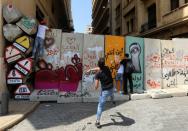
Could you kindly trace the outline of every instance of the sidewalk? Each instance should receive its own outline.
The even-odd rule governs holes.
[[[9,114],[5,116],[0,116],[0,131],[5,130],[8,128],[12,127],[13,126],[18,123],[25,118],[27,114],[31,113],[39,104],[39,102],[35,102],[23,101],[18,101],[10,100],[9,105]],[[1,108],[1,103],[0,106]]]
[[[48,103],[44,103],[40,104],[36,110],[32,113],[28,117],[12,128],[8,131],[70,131],[188,131],[188,107],[187,100],[188,102],[188,97],[171,97],[173,98],[161,99],[148,99],[119,102],[116,103],[116,106],[113,106],[112,103],[106,103],[104,110],[102,114],[101,122],[102,128],[98,130],[95,126],[96,117],[97,103],[77,103],[71,104],[73,103],[66,104]]]
[[[95,119],[97,103],[85,103],[63,104],[51,103],[41,104],[34,114],[27,118],[27,120],[21,121],[26,117],[27,114],[32,112],[39,104],[39,102],[19,101],[10,101],[9,111],[9,115],[5,116],[0,116],[0,131],[9,128],[22,121],[20,124],[13,129],[18,130],[23,129],[23,131],[28,130],[37,130],[56,129],[60,130],[64,129],[68,131],[73,128],[72,123],[75,127],[75,131],[77,129],[81,130],[82,121],[84,121],[84,125],[83,129],[86,127],[90,129],[96,130],[96,128],[92,126],[85,124],[86,123],[95,122]],[[146,126],[144,121],[144,123],[140,122],[144,119],[144,120],[148,120],[148,124],[151,121],[150,116],[153,111],[157,111],[152,118],[160,117],[158,123],[160,123],[161,118],[160,112],[167,113],[165,119],[169,118],[169,110],[173,110],[171,112],[175,112],[174,110],[178,109],[177,112],[181,115],[177,117],[181,124],[188,119],[180,116],[186,116],[187,113],[188,115],[186,102],[188,99],[188,97],[183,97],[188,95],[188,88],[172,88],[174,89],[169,89],[153,90],[143,94],[131,94],[131,101],[126,101],[118,102],[117,106],[112,108],[107,106],[107,115],[113,119],[107,121],[108,124],[103,123],[103,126],[112,126],[118,126],[119,130],[120,130],[126,127],[128,130],[129,126],[127,123],[121,122],[120,123],[112,121],[111,120],[117,119],[119,122],[119,119],[112,117],[114,115],[118,117],[122,117],[122,119],[130,124],[129,122],[134,125],[135,121],[141,121],[137,122],[136,126]],[[173,97],[175,98],[165,99],[159,99],[164,98]],[[130,128],[138,129],[139,128],[130,126]],[[150,115],[145,118],[145,115],[150,113]],[[133,101],[135,100],[139,100],[141,99],[146,99],[139,101]],[[110,128],[106,127],[107,130],[111,130]],[[151,98],[156,99],[160,100],[152,100]],[[185,108],[185,112],[181,110]],[[135,112],[138,115],[134,116]],[[113,130],[117,129],[117,127],[113,127],[115,128]],[[124,114],[123,117],[120,113]],[[49,115],[43,115],[47,113]],[[37,116],[33,118],[31,116]],[[166,125],[164,130],[166,131]],[[141,116],[137,118],[140,114]],[[186,114],[183,113],[186,112]]]

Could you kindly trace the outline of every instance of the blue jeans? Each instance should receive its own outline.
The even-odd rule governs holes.
[[[35,39],[35,43],[32,51],[32,56],[38,58],[38,57],[42,57],[44,53],[44,39],[40,38],[40,37],[36,37],[36,39]],[[37,55],[35,56],[35,55]],[[37,53],[37,54],[36,54]]]
[[[116,80],[116,89],[117,87],[117,82],[120,81],[120,91],[123,91],[123,74],[121,73],[117,73],[115,80]]]
[[[100,98],[99,96],[99,101],[97,111],[97,120],[101,121],[100,120],[101,116],[104,106],[105,102],[106,102],[106,98],[109,97],[111,97],[112,102],[114,100],[113,87],[112,89],[108,90],[101,91]]]

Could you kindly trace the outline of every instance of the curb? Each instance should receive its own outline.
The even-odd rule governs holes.
[[[16,116],[14,116],[16,114],[11,115],[13,116],[10,115],[12,117],[10,121],[9,121],[5,124],[4,125],[0,125],[0,131],[3,131],[8,129],[14,126],[20,122],[24,119],[31,113],[39,106],[40,102],[38,102],[34,103],[31,107],[30,105],[30,110],[27,111],[22,114],[20,114]]]

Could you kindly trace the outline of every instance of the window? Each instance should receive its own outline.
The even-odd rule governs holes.
[[[133,17],[130,21],[130,28],[131,26],[130,31],[133,32],[134,30],[134,21]]]
[[[51,9],[52,13],[53,15],[55,10],[54,5],[54,1],[52,1]]]
[[[116,8],[116,25],[119,25],[117,26],[121,25],[121,8],[120,3]]]
[[[134,8],[131,10],[125,15],[124,16],[123,22],[125,22],[125,24],[124,29],[126,33],[134,32],[135,30],[135,8]]]
[[[119,17],[121,13],[120,4],[116,7],[116,18],[118,18]]]
[[[121,35],[121,32],[120,27],[116,29],[116,35]]]
[[[152,4],[149,8],[148,6],[148,28],[150,29],[156,27],[156,4]]]
[[[127,25],[127,33],[131,32],[130,31],[129,24],[129,20],[126,25]]]
[[[127,21],[126,25],[127,29],[127,33],[133,32],[134,30],[134,19],[133,18],[131,19],[128,21]]]
[[[44,19],[44,14],[43,13],[37,5],[36,10],[36,17],[38,21],[40,21]]]
[[[179,0],[171,0],[171,10],[173,10],[179,7]]]

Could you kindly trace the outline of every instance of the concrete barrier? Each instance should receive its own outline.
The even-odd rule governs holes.
[[[170,89],[164,89],[164,91],[170,94],[174,97],[182,97],[187,96],[188,92],[188,88],[186,91],[186,88],[172,88]]]
[[[164,91],[161,89],[157,90],[154,90],[148,91],[148,94],[151,95],[151,98],[156,99],[169,98],[173,96],[171,94],[166,92],[167,91]]]
[[[131,94],[131,100],[136,100],[149,99],[151,98],[151,95],[146,93],[142,94]]]

